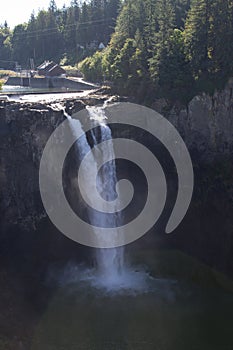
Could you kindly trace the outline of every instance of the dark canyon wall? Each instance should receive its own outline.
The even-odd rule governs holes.
[[[216,93],[213,97],[205,95],[197,96],[192,100],[187,108],[176,106],[170,107],[165,100],[157,100],[153,107],[159,112],[165,114],[181,133],[191,153],[194,165],[195,179],[194,197],[190,208],[183,222],[172,236],[159,235],[162,245],[178,248],[201,259],[212,266],[224,271],[233,277],[233,265],[232,261],[233,247],[233,181],[232,177],[233,133],[233,101],[232,97],[233,81],[230,81],[224,91]],[[37,233],[47,229],[42,227],[44,223],[49,224],[44,211],[39,192],[38,171],[42,152],[47,140],[53,131],[64,119],[64,114],[59,104],[50,104],[11,102],[0,102],[0,210],[1,218],[0,251],[5,254],[6,250],[10,252],[15,239],[18,245],[22,241],[24,246],[28,244],[38,245],[40,240]],[[82,101],[63,101],[66,108],[71,114],[83,108],[86,103],[98,103],[98,98]],[[55,233],[52,240],[60,240],[62,235]],[[153,231],[144,242],[152,240]],[[46,244],[42,247],[46,251]]]

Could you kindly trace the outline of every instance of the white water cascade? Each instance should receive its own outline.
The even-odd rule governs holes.
[[[93,152],[91,152],[91,147],[86,137],[82,137],[79,142],[77,157],[82,160],[84,168],[83,176],[82,180],[89,194],[97,189],[101,197],[107,201],[113,201],[121,193],[116,193],[117,178],[115,157],[111,130],[106,123],[106,119],[105,110],[111,100],[110,98],[102,107],[96,106],[90,107],[86,107],[90,119],[93,123],[93,128],[99,127],[97,138],[94,130],[91,131],[91,143],[94,147],[101,143],[101,157],[98,153],[98,159],[95,159]],[[148,275],[143,271],[135,271],[126,264],[124,255],[124,247],[118,247],[116,248],[104,248],[96,249],[96,268],[83,270],[78,267],[71,269],[65,273],[64,280],[73,281],[77,279],[83,281],[88,281],[93,286],[97,288],[103,288],[109,291],[130,290],[144,290],[146,287],[146,282]],[[116,209],[114,213],[110,214],[102,214],[105,212],[104,207],[99,210],[103,213],[90,209],[88,212],[89,221],[93,226],[94,234],[96,225],[102,227],[120,227],[123,223],[123,218],[121,212]],[[70,122],[70,126],[74,134],[79,134],[77,128],[83,128],[77,119],[74,124],[71,117],[66,115],[67,118]],[[95,198],[88,197],[89,206],[95,209]],[[97,171],[98,167],[98,162],[103,164],[100,172]],[[87,162],[83,160],[88,153],[90,155]],[[93,175],[98,173],[97,178],[93,178]],[[109,238],[114,241],[114,235]],[[76,182],[75,186],[79,186],[76,178]],[[103,142],[108,140],[108,143]],[[112,161],[107,160],[112,159]]]
[[[106,120],[105,109],[109,101],[106,101],[103,107],[87,107],[90,119],[98,123],[100,127],[100,137],[99,142],[102,146],[101,163],[104,165],[101,173],[97,180],[97,188],[99,193],[105,200],[109,201],[113,200],[117,196],[116,189],[117,179],[115,157],[112,139],[111,129],[103,122]],[[107,284],[112,286],[120,284],[122,280],[122,275],[125,269],[124,252],[124,247],[117,247],[119,248],[105,249],[98,249],[96,253],[96,259],[99,277],[100,281],[105,284],[107,281]],[[122,224],[122,214],[116,210],[109,218],[109,215],[104,216],[104,222],[100,223],[104,226],[108,225],[111,227],[116,227]],[[93,131],[92,130],[92,136],[94,145],[98,145],[98,142]],[[111,142],[108,145],[103,142],[108,140]],[[114,159],[110,162],[107,162],[107,159]],[[109,239],[112,239],[114,244],[114,235]],[[89,165],[93,167],[93,164]]]

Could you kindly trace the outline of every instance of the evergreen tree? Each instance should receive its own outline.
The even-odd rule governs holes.
[[[3,26],[0,26],[0,66],[3,68],[14,68],[13,62],[9,62],[12,60],[12,47],[11,38],[12,34],[10,29],[7,24],[6,20]]]
[[[78,45],[77,36],[77,32],[79,23],[80,13],[80,9],[76,1],[71,2],[71,7],[67,9],[66,14],[66,21],[64,25],[64,32],[65,50],[68,55],[68,61],[70,61],[74,64],[77,58],[77,43]]]
[[[160,73],[160,69],[162,66],[161,62],[162,62],[164,56],[168,55],[170,48],[170,36],[172,35],[175,24],[175,15],[174,8],[170,0],[157,0],[157,11],[158,31],[154,35],[153,52],[154,50],[153,56],[150,60],[150,71],[153,79],[157,84]]]
[[[185,53],[184,38],[184,33],[178,29],[174,29],[173,33],[171,35],[168,40],[168,44],[160,53],[160,59],[158,65],[158,78],[157,82],[160,94],[174,100],[179,99],[182,95],[182,99],[188,101],[193,94],[193,87],[194,82],[193,80],[189,62],[187,61]]]
[[[213,15],[211,21],[211,32],[209,54],[212,61],[212,73],[215,74],[217,79],[222,77],[226,78],[230,76],[233,72],[233,8],[233,0],[227,0],[223,1],[219,0],[215,0],[213,3]]]
[[[106,46],[110,39],[118,12],[120,0],[93,0],[87,3],[85,2],[81,4],[76,0],[72,0],[70,5],[67,9],[64,5],[60,11],[57,7],[55,0],[51,0],[47,11],[43,10],[39,12],[37,16],[33,13],[27,24],[22,28],[18,27],[13,33],[13,38],[7,40],[9,41],[7,45],[8,49],[12,46],[13,54],[22,65],[26,64],[25,59],[34,58],[37,64],[46,59],[52,59],[58,61],[62,58],[66,57],[67,62],[74,64],[79,60],[90,54],[94,53],[100,42],[104,42]],[[24,48],[20,48],[19,37]],[[96,46],[92,46],[94,41],[96,41]]]
[[[80,23],[77,35],[77,42],[79,46],[86,48],[86,46],[90,41],[91,38],[90,33],[88,30],[89,26],[90,18],[89,14],[89,10],[88,6],[86,2],[84,2],[81,9],[80,18]]]
[[[174,0],[175,14],[176,20],[176,24],[177,28],[182,29],[184,29],[186,19],[188,11],[189,11],[191,3],[191,0]]]
[[[197,77],[205,76],[206,78],[211,67],[211,62],[210,57],[211,53],[210,50],[212,31],[213,9],[213,0],[193,0],[193,2],[190,11],[189,11],[185,27],[185,34],[186,50],[188,58],[191,63],[194,75]]]
[[[124,0],[91,0],[87,2],[80,3],[76,0],[72,0],[69,7],[57,8],[55,0],[51,0],[47,11],[41,10],[36,16],[33,12],[27,24],[19,25],[11,32],[6,22],[0,28],[0,66],[4,66],[4,61],[16,61],[27,68],[29,59],[34,57],[36,65],[47,59],[52,59],[58,61],[66,56],[66,61],[73,64],[88,56],[81,66],[87,76],[91,79],[100,81],[103,77],[112,80],[119,88],[138,96],[152,86],[157,95],[179,98],[179,91],[186,98],[190,86],[196,89],[209,91],[207,83],[217,86],[220,81],[225,81],[233,72],[233,0]],[[108,47],[100,52],[98,46],[101,41]]]
[[[20,24],[15,27],[13,31],[12,40],[12,49],[13,60],[18,62],[22,65],[26,67],[28,67],[29,63],[28,50],[27,29],[27,25],[25,24]]]
[[[55,0],[50,0],[49,9],[49,11],[55,14],[57,11],[57,6]]]
[[[155,33],[157,33],[159,29],[158,19],[157,6],[157,0],[146,0],[145,4],[146,12],[146,17],[144,27],[145,38],[145,42],[147,49],[148,55],[148,59],[152,57],[152,54],[154,46],[154,39]]]
[[[36,36],[37,31],[37,27],[35,15],[34,10],[31,15],[30,19],[28,23],[27,30],[27,38],[29,49],[29,57],[34,59],[36,63],[40,63],[38,62],[37,61],[37,57],[39,53],[38,51],[37,34]]]

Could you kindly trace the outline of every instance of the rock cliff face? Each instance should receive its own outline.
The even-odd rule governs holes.
[[[18,220],[27,225],[28,220],[33,224],[35,219],[38,215],[38,211],[35,205],[37,195],[38,169],[41,154],[46,141],[53,130],[63,119],[63,113],[58,113],[45,106],[37,105],[22,105],[15,103],[9,103],[0,108],[1,122],[1,208],[4,215],[5,224],[10,223],[15,224]]]
[[[186,109],[179,106],[174,106],[170,108],[165,100],[157,100],[153,107],[159,112],[166,115],[171,122],[175,125],[183,137],[193,157],[196,181],[193,203],[184,221],[178,230],[171,238],[162,238],[166,245],[176,247],[195,256],[233,276],[233,265],[231,257],[233,252],[232,216],[233,194],[233,181],[231,176],[230,159],[233,153],[233,100],[232,96],[233,80],[231,80],[223,92],[218,92],[212,97],[203,94],[194,98]],[[31,231],[37,232],[46,218],[39,191],[38,171],[42,152],[47,141],[53,131],[65,118],[61,105],[54,103],[43,103],[0,102],[0,208],[1,220],[0,251],[9,251],[13,240],[21,234]],[[66,100],[63,104],[69,113],[80,110],[87,104],[94,104],[107,98],[100,96],[82,101]],[[34,243],[39,241],[34,235]],[[60,240],[60,236],[55,235],[56,239]],[[26,237],[23,244],[27,241]]]
[[[191,150],[195,150],[202,154],[202,159],[206,161],[211,161],[218,156],[225,156],[233,153],[233,79],[230,79],[227,85],[223,91],[217,92],[212,96],[205,94],[197,96],[190,102],[186,109],[176,105],[171,108],[165,99],[155,101],[153,108],[159,112],[166,115],[171,122],[179,131],[183,137],[190,151]]]
[[[47,255],[50,255],[52,251],[56,250],[51,234],[46,235],[46,230],[42,227],[38,232],[38,228],[46,219],[46,215],[41,200],[39,188],[39,166],[42,153],[46,143],[51,134],[55,129],[65,118],[63,109],[65,106],[67,111],[78,110],[85,107],[82,101],[67,101],[63,106],[58,103],[50,104],[13,102],[0,102],[0,132],[1,136],[0,147],[0,211],[1,215],[0,234],[0,254],[7,255],[8,258],[15,258],[16,255],[34,255],[37,250],[39,256],[46,251],[44,241],[47,240]]]
[[[186,108],[176,105],[171,107],[166,100],[159,100],[155,101],[153,108],[167,117],[174,126],[178,129],[184,140],[190,152],[194,167],[195,181],[193,199],[187,215],[173,237],[167,240],[173,247],[177,247],[199,258],[212,266],[224,271],[233,277],[233,182],[233,176],[232,178],[233,167],[233,79],[231,79],[223,91],[217,92],[212,96],[204,94],[195,97]]]
[[[0,177],[1,179],[1,208],[2,224],[5,225],[20,223],[27,226],[29,224],[34,226],[38,218],[43,215],[42,210],[34,204],[39,202],[38,183],[38,170],[41,154],[47,140],[54,129],[64,118],[63,113],[54,111],[51,107],[40,105],[22,105],[19,103],[7,103],[0,107],[0,119],[1,141],[0,145],[1,159]]]

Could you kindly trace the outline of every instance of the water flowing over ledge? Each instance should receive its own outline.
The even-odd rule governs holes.
[[[230,178],[227,174],[226,165],[228,161],[229,154],[232,154],[231,132],[232,128],[232,86],[228,86],[224,91],[215,94],[213,98],[204,95],[194,98],[187,109],[180,110],[173,109],[168,117],[177,127],[186,141],[191,152],[196,168],[195,206],[191,209],[187,220],[179,230],[179,235],[167,243],[165,237],[161,238],[165,245],[169,244],[191,254],[216,267],[232,276],[232,268],[229,257],[233,255],[229,245],[225,246],[224,241],[229,239],[231,230],[229,219],[232,209],[230,194],[228,190]],[[37,180],[39,164],[42,152],[47,140],[55,128],[66,119],[64,111],[69,115],[88,106],[102,105],[110,96],[95,93],[84,98],[76,99],[71,98],[62,100],[58,99],[52,102],[0,101],[0,110],[1,136],[2,142],[1,151],[1,196],[2,200],[1,205],[2,218],[1,229],[5,244],[11,246],[15,239],[11,234],[11,230],[30,232],[30,237],[34,237],[40,225],[47,219],[41,204]],[[211,208],[206,202],[205,194],[207,190],[212,202]],[[221,176],[215,179],[216,169],[222,168]],[[202,194],[197,191],[203,184],[203,177],[208,182],[203,185]],[[190,246],[190,238],[193,234],[196,238]],[[212,217],[212,210],[216,213],[210,222],[207,217]],[[203,226],[208,219],[208,225],[203,233]],[[53,237],[53,245],[58,246],[58,241]],[[129,134],[130,130],[123,130],[124,136]],[[216,156],[218,161],[217,168],[213,160]],[[54,254],[58,256],[60,250],[56,248]],[[20,240],[18,247],[26,245]],[[25,232],[16,237],[26,237]],[[16,184],[14,179],[17,173],[18,180]],[[155,244],[148,240],[148,246]],[[217,190],[221,195],[216,197]],[[160,112],[160,106],[155,107]],[[201,216],[205,212],[205,219]],[[41,252],[43,249],[43,244],[41,244]],[[225,139],[224,143],[220,140]]]

